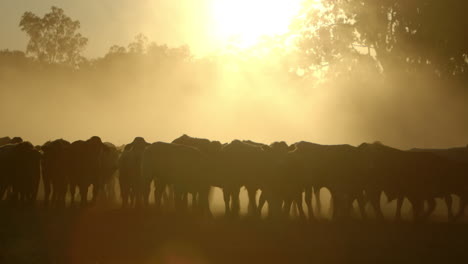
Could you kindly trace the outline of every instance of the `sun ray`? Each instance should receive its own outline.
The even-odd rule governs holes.
[[[262,36],[270,36],[282,34],[287,32],[291,20],[298,12],[301,6],[301,0],[217,0],[212,3],[212,10],[214,17],[216,34],[221,40],[229,42],[236,42],[237,46],[241,48],[247,48],[256,44]]]

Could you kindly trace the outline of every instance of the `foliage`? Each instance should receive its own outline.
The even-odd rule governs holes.
[[[468,27],[468,20],[465,19],[468,3],[464,1],[450,0],[446,1],[432,0],[415,0],[411,1],[403,0],[323,0],[323,9],[312,8],[313,2],[307,0],[302,11],[293,25],[299,36],[297,44],[303,57],[302,67],[330,65],[334,67],[344,62],[348,70],[370,56],[375,58],[375,67],[388,74],[395,70],[402,71],[409,73],[423,69],[431,71],[439,77],[444,77],[454,76],[466,78],[468,69],[468,40],[465,32]]]
[[[25,12],[22,17],[19,25],[22,31],[26,32],[30,39],[27,45],[26,53],[34,57],[41,62],[49,64],[65,64],[73,66],[77,66],[83,59],[81,54],[87,45],[88,39],[82,36],[78,31],[81,23],[77,20],[73,20],[64,13],[63,9],[52,7],[50,12],[46,14],[41,18],[31,12]]]

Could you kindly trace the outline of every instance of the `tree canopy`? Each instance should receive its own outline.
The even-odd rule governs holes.
[[[449,0],[445,1],[433,0],[329,0],[322,1],[323,9],[314,8],[314,1],[306,1],[301,14],[293,25],[299,34],[298,46],[302,56],[302,67],[326,65],[336,66],[344,62],[349,66],[349,62],[361,62],[371,57],[375,58],[374,66],[386,73],[390,73],[394,69],[403,70],[409,72],[424,68],[429,70],[439,76],[460,76],[466,78],[468,69],[468,40],[466,36],[468,21],[465,17],[468,5],[466,1]]]
[[[26,49],[26,53],[33,56],[41,62],[52,64],[55,63],[76,66],[83,58],[81,55],[89,40],[77,32],[80,28],[80,22],[77,20],[73,20],[65,14],[63,9],[52,7],[50,12],[44,15],[42,18],[30,12],[25,12],[21,18],[19,26],[30,38]]]

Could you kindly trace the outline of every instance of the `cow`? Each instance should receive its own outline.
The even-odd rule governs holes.
[[[102,190],[101,189],[102,196],[106,201],[111,202],[115,201],[115,195],[116,173],[118,169],[120,153],[117,147],[113,144],[109,142],[105,142],[104,145],[105,145],[102,157]]]
[[[207,139],[199,138],[192,137],[185,134],[172,141],[173,144],[177,144],[181,145],[190,146],[195,148],[201,151],[210,161],[209,163],[216,167],[221,149],[223,145],[218,141],[211,141]],[[223,194],[226,193],[226,196],[231,196],[229,182],[223,175],[219,174],[217,175],[213,174],[209,180],[211,186],[218,187],[223,190]],[[230,212],[229,204],[225,205],[225,212]],[[238,196],[233,198],[238,200],[232,203],[238,203],[239,197]],[[196,197],[194,197],[193,205],[197,204]]]
[[[258,209],[256,203],[256,191],[265,187],[264,183],[269,185],[272,194],[273,183],[276,178],[275,175],[279,173],[275,156],[270,151],[265,151],[268,146],[263,144],[247,141],[234,140],[230,143],[223,146],[221,150],[217,164],[225,181],[226,190],[224,194],[225,207],[231,210],[227,212],[236,217],[239,213],[239,204],[237,199],[241,187],[244,186],[247,190],[249,199],[248,210],[249,215],[254,215],[258,214]],[[269,204],[269,216],[276,216],[281,214],[281,197],[278,195],[270,195],[268,200]],[[229,206],[230,198],[233,197],[233,203]]]
[[[37,195],[40,178],[40,172],[41,154],[30,142],[19,142],[21,143],[8,144],[0,147],[0,198],[4,197],[6,190],[11,189],[11,193],[10,197],[13,202],[20,201],[24,203],[31,204],[35,202]]]
[[[45,206],[49,206],[49,201],[51,200],[53,206],[57,206],[64,207],[66,194],[67,193],[70,180],[69,176],[72,172],[71,167],[71,162],[70,149],[71,143],[62,139],[58,139],[53,141],[49,141],[42,145],[41,149],[43,153],[42,164],[42,177],[45,191],[44,202]]]
[[[364,143],[359,146],[367,161],[367,177],[365,190],[367,197],[373,206],[379,218],[383,218],[380,206],[380,196],[383,191],[387,195],[388,201],[397,200],[397,207],[394,220],[399,221],[401,218],[401,207],[405,196],[410,202],[413,209],[413,217],[415,221],[421,221],[426,219],[431,214],[435,207],[435,198],[438,197],[449,199],[451,186],[454,178],[457,173],[454,169],[455,164],[434,154],[427,152],[411,152],[395,149],[377,142],[372,144]],[[428,210],[424,212],[424,201],[428,201],[429,206]],[[450,207],[448,211],[449,218],[453,217]]]
[[[361,214],[365,218],[363,186],[365,180],[364,175],[365,161],[360,154],[357,148],[349,145],[321,145],[302,141],[294,144],[293,150],[288,153],[287,160],[287,171],[293,176],[292,180],[303,186],[305,190],[305,200],[308,208],[310,220],[314,218],[312,203],[312,191],[315,190],[318,198],[318,191],[322,188],[326,188],[331,192],[333,204],[332,218],[345,218],[349,216],[353,201],[357,199]]]
[[[8,144],[14,144],[23,142],[23,139],[20,137],[16,137],[12,138],[8,137],[1,137],[0,140],[0,146],[2,146]]]
[[[460,207],[457,213],[455,214],[451,211],[452,205],[452,199],[450,195],[446,195],[445,200],[448,210],[448,214],[449,220],[454,221],[458,219],[464,215],[465,208],[468,203],[468,146],[464,147],[460,147],[444,149],[419,149],[415,148],[408,151],[413,152],[428,152],[438,156],[449,161],[451,164],[446,170],[442,172],[444,175],[443,179],[445,183],[449,183],[450,193],[460,197]]]
[[[71,205],[74,206],[76,188],[78,187],[80,193],[81,205],[84,206],[88,204],[88,189],[92,184],[93,188],[92,204],[96,202],[102,183],[103,154],[106,147],[98,136],[94,136],[85,141],[79,140],[72,143],[70,147],[71,163],[70,183],[71,201]]]
[[[282,209],[284,216],[288,217],[293,204],[295,204],[301,218],[301,219],[305,219],[305,215],[302,203],[302,195],[304,188],[303,184],[295,177],[296,175],[290,173],[289,160],[289,152],[292,148],[282,141],[280,142],[275,142],[267,146],[262,147],[263,151],[265,151],[265,155],[269,155],[271,161],[271,165],[276,171],[269,176],[265,178],[261,185],[262,192],[259,199],[259,204],[257,209],[257,213],[259,216],[266,201],[270,203],[278,203],[282,204]]]
[[[150,182],[145,181],[141,173],[141,161],[144,150],[149,144],[141,137],[136,137],[132,143],[126,145],[119,159],[119,179],[122,202],[122,206],[125,207],[129,205],[139,205],[143,202],[148,203],[149,190],[150,186],[149,187]]]
[[[174,196],[176,211],[187,211],[187,202],[184,194],[190,193],[194,196],[198,197],[197,201],[198,205],[195,207],[203,214],[209,214],[209,203],[208,198],[210,187],[210,178],[212,174],[212,164],[206,155],[196,148],[184,145],[160,142],[156,142],[146,147],[143,153],[141,165],[141,172],[144,179],[148,182],[154,179],[155,183],[155,205],[159,210],[163,193],[167,185],[173,185],[174,191]]]

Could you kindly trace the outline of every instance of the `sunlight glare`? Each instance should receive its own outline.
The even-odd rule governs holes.
[[[216,36],[225,41],[235,42],[239,48],[247,48],[255,45],[262,36],[270,36],[282,34],[288,32],[288,28],[291,20],[298,12],[301,6],[301,0],[214,0],[212,6],[215,19]]]

